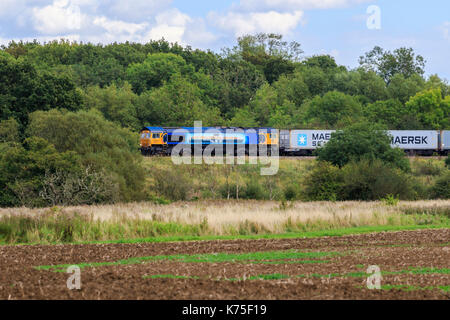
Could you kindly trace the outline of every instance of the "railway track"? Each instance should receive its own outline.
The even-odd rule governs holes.
[[[286,160],[290,159],[297,160],[313,160],[317,158],[318,157],[312,156],[279,156],[280,159]],[[444,160],[448,157],[446,156],[407,156],[408,159],[425,159]],[[147,159],[158,158],[171,158],[171,156],[161,155],[156,155],[154,156],[150,156],[143,157]]]

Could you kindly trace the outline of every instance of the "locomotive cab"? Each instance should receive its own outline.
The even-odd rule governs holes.
[[[141,153],[144,155],[152,155],[160,153],[164,153],[163,152],[167,146],[167,132],[163,128],[149,127],[145,127],[141,132],[140,147],[141,145]]]
[[[141,132],[140,143],[141,148],[146,148],[151,147],[151,135],[150,131],[146,130],[144,130]]]

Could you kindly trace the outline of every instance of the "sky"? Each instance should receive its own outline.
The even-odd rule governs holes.
[[[246,34],[255,34],[261,32],[282,34],[287,41],[296,41],[301,44],[305,57],[320,54],[331,54],[339,64],[352,68],[357,67],[359,57],[377,45],[388,50],[404,47],[411,47],[426,59],[426,75],[436,74],[450,81],[450,1],[446,0],[229,0],[212,1],[206,0],[0,0],[0,44],[7,44],[12,40],[31,41],[35,39],[42,42],[63,38],[76,41],[104,43],[131,41],[144,43],[150,40],[165,39],[195,48],[210,49],[220,53],[222,48],[236,46],[236,38]]]

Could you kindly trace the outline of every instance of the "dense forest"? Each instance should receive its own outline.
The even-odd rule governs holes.
[[[241,126],[245,127],[268,126],[280,129],[341,129],[359,123],[371,123],[387,129],[450,129],[450,85],[436,75],[425,77],[426,60],[408,47],[390,51],[377,47],[359,58],[359,68],[351,69],[337,64],[333,57],[327,55],[305,56],[300,43],[284,41],[281,35],[257,34],[239,38],[235,47],[224,49],[220,53],[198,50],[161,40],[145,43],[117,43],[106,45],[70,42],[63,40],[43,44],[36,42],[12,42],[0,49],[0,206],[38,206],[68,204],[85,204],[149,199],[144,190],[144,171],[138,151],[138,132],[144,126],[192,126],[194,121],[202,120],[204,126]]]
[[[37,42],[12,42],[0,50],[0,120],[16,119],[22,128],[28,124],[30,113],[37,111],[47,111],[55,108],[72,111],[97,109],[108,120],[135,131],[145,125],[166,126],[192,126],[194,120],[203,120],[204,125],[257,126],[269,126],[279,128],[296,128],[337,129],[363,119],[384,124],[389,129],[448,129],[450,125],[450,86],[436,75],[425,78],[425,59],[409,48],[400,48],[392,52],[377,47],[360,58],[360,67],[353,70],[337,65],[333,57],[326,55],[305,57],[299,43],[285,42],[280,35],[259,34],[240,38],[236,47],[223,50],[221,54],[193,49],[161,40],[144,44],[132,43],[116,43],[108,45],[73,43],[64,40],[41,44]]]

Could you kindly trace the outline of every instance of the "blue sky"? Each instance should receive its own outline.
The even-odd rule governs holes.
[[[6,44],[11,40],[28,40],[37,39],[41,41],[63,38],[79,41],[99,43],[121,42],[126,40],[142,42],[163,37],[168,40],[190,45],[195,48],[210,49],[219,52],[221,48],[236,45],[236,37],[244,34],[262,32],[282,33],[286,40],[294,40],[301,43],[306,56],[317,54],[330,54],[335,57],[338,63],[353,68],[358,65],[358,57],[377,45],[390,50],[404,46],[411,47],[427,60],[427,75],[438,73],[442,78],[450,79],[450,2],[443,0],[420,1],[416,0],[231,0],[214,1],[197,0],[0,0],[0,44]],[[366,24],[369,17],[367,10],[372,4],[380,9],[381,29],[369,29]]]

